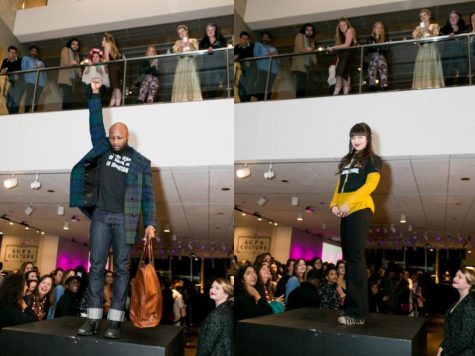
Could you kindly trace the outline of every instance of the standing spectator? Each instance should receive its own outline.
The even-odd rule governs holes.
[[[37,320],[45,320],[47,316],[48,311],[50,304],[50,299],[52,288],[53,282],[53,278],[49,275],[44,275],[39,279],[36,287],[32,294],[24,297],[25,302],[27,306],[24,311],[36,316]]]
[[[245,59],[254,57],[254,45],[250,41],[250,36],[248,32],[242,31],[240,34],[240,40],[239,44],[234,47],[234,60],[239,61],[241,72],[238,84],[238,94],[241,102],[247,102],[251,101],[252,94],[252,90],[254,83],[256,79],[256,70],[255,61],[251,60],[245,60]]]
[[[181,56],[178,60],[173,83],[172,95],[171,102],[177,102],[202,100],[201,90],[199,77],[197,71],[197,66],[195,57],[192,55],[187,55],[185,56]],[[188,37],[189,31],[187,26],[182,24],[177,27],[177,32],[180,39],[176,41],[173,47],[173,53],[183,53],[196,51],[200,48],[197,39]]]
[[[44,63],[40,60],[38,58],[40,50],[37,46],[32,45],[29,49],[29,56],[23,56],[21,67],[23,71],[28,70],[38,70],[36,71],[31,71],[27,73],[24,73],[24,77],[26,84],[25,112],[30,112],[30,108],[34,113],[37,109],[37,106],[39,98],[46,84],[46,72],[40,69],[46,68],[45,67]],[[36,93],[34,99],[33,97],[35,90],[35,84],[36,86]]]
[[[336,44],[328,49],[332,51],[336,49],[340,49],[338,52],[338,62],[336,65],[335,76],[336,80],[335,89],[333,95],[338,95],[343,87],[343,94],[348,94],[350,90],[350,74],[349,70],[351,65],[354,53],[349,48],[357,44],[356,36],[356,32],[347,18],[341,17],[336,28]]]
[[[111,307],[112,303],[113,287],[114,279],[114,274],[111,270],[106,270],[104,276],[104,294],[103,313],[103,317],[105,317],[109,311]]]
[[[300,286],[300,283],[305,280],[306,268],[306,262],[303,258],[299,258],[296,262],[294,266],[294,270],[292,275],[287,282],[285,292],[285,302],[287,303],[289,295],[293,290]]]
[[[143,78],[140,84],[140,88],[139,95],[137,101],[139,103],[153,103],[156,96],[159,84],[159,80],[158,59],[156,58],[144,61],[144,65],[142,71]],[[145,56],[153,57],[158,55],[157,49],[153,46],[149,46],[146,51]]]
[[[292,64],[291,68],[296,84],[296,97],[299,98],[306,97],[307,91],[307,84],[309,73],[312,67],[317,65],[317,59],[316,55],[310,55],[300,55],[292,57]],[[315,45],[314,41],[315,33],[315,28],[312,24],[308,23],[303,25],[300,31],[296,36],[294,42],[294,53],[309,53],[315,51]]]
[[[184,281],[178,280],[174,282],[174,287],[172,290],[172,294],[174,301],[173,309],[174,317],[173,325],[179,326],[183,326],[185,321],[186,313],[186,304],[185,304],[182,292],[184,287]]]
[[[4,327],[17,325],[37,321],[36,316],[24,311],[28,307],[23,299],[23,279],[21,275],[17,274],[12,274],[6,277],[0,288],[0,329]]]
[[[110,106],[120,106],[122,103],[122,88],[121,81],[123,80],[124,62],[118,60],[122,60],[122,55],[119,49],[116,41],[112,34],[106,32],[103,37],[102,44],[104,51],[104,58],[105,62],[116,61],[120,61],[118,62],[108,63],[108,71],[110,83],[112,91]]]
[[[469,29],[471,33],[475,32],[475,12],[473,12],[470,16],[470,24]]]
[[[423,42],[420,45],[415,62],[414,69],[412,89],[439,88],[444,86],[444,80],[442,66],[439,53],[435,43]],[[430,23],[431,13],[428,9],[422,9],[419,13],[421,22],[415,29],[412,34],[414,39],[422,39],[437,36],[439,35],[440,29],[438,23]]]
[[[443,42],[442,45],[442,61],[446,86],[463,85],[465,82],[468,67],[467,60],[466,38],[455,38],[452,36],[459,34],[466,33],[470,30],[458,11],[452,10],[449,15],[446,25],[441,28],[440,31],[441,35],[448,35],[450,39]]]
[[[383,48],[380,46],[373,46],[368,48],[368,53],[371,55],[368,69],[369,79],[369,91],[376,91],[376,83],[377,75],[379,72],[381,89],[386,90],[388,86],[388,70],[386,58],[387,53],[387,49]],[[384,25],[380,20],[374,23],[370,37],[368,39],[368,44],[381,44],[386,41]]]
[[[319,293],[321,299],[320,304],[320,308],[323,309],[338,310],[340,306],[340,301],[339,296],[337,290],[337,282],[338,278],[337,271],[334,265],[329,265],[325,272],[325,279],[324,283],[320,286]]]
[[[8,56],[3,60],[0,71],[0,74],[7,74],[10,86],[7,93],[7,107],[9,114],[17,114],[19,110],[20,102],[25,90],[25,85],[24,81],[23,74],[8,74],[10,72],[16,72],[22,70],[21,66],[22,60],[21,58],[17,56],[17,48],[14,46],[8,46]]]
[[[204,320],[200,328],[198,339],[197,351],[196,356],[234,356],[234,313],[228,301],[233,295],[233,286],[229,281],[219,278],[214,280],[209,293],[211,299],[215,302],[216,308]]]
[[[225,80],[224,77],[224,73],[222,67],[223,63],[222,58],[227,54],[223,51],[220,56],[213,56],[213,50],[216,49],[226,47],[226,41],[220,32],[217,25],[213,23],[208,23],[205,29],[204,36],[199,43],[199,49],[208,51],[208,56],[202,57],[203,61],[203,65],[200,72],[201,78],[201,85],[207,99],[216,98],[220,87],[222,87]]]
[[[85,67],[84,71],[82,75],[82,82],[86,84],[86,85],[91,84],[93,78],[101,78],[102,82],[105,87],[109,87],[110,85],[108,71],[106,66],[102,64],[98,64],[103,61],[103,51],[97,48],[92,48],[89,53],[89,65]]]
[[[70,110],[73,106],[73,94],[81,78],[81,67],[75,67],[68,69],[60,69],[58,75],[58,83],[62,93],[62,110]],[[80,64],[79,52],[80,48],[80,41],[76,38],[71,38],[61,51],[60,58],[60,67],[68,67],[75,66]]]
[[[272,59],[272,65],[269,73],[269,58],[261,60],[257,60],[257,79],[254,85],[254,94],[258,101],[267,100],[271,99],[273,83],[279,72],[280,59]],[[261,42],[256,43],[254,47],[254,57],[271,57],[279,54],[277,50],[272,44],[273,42],[273,36],[267,31],[261,32]],[[267,97],[265,94],[267,89]]]
[[[60,298],[57,304],[55,311],[54,317],[56,318],[64,316],[79,316],[79,302],[77,294],[79,286],[79,280],[76,276],[72,276],[67,278],[64,284],[65,288],[64,293]]]
[[[346,281],[347,291],[343,308],[344,314],[338,318],[338,323],[346,325],[364,325],[366,316],[368,312],[368,286],[365,256],[365,246],[371,221],[375,208],[371,194],[376,188],[380,180],[381,160],[374,152],[372,146],[372,133],[370,127],[365,123],[358,123],[351,128],[349,135],[349,152],[339,161],[338,170],[339,177],[330,206],[332,212],[335,216],[340,218],[340,233],[343,253],[346,263]]]
[[[444,326],[444,339],[439,348],[438,356],[471,356],[475,354],[475,294],[471,292],[475,284],[475,272],[471,269],[462,267],[455,275],[452,286],[456,289],[459,295],[459,300],[449,309]]]

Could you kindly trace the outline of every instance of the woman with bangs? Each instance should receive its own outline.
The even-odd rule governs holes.
[[[387,53],[386,49],[379,46],[373,46],[368,48],[368,54],[370,54],[370,60],[368,69],[369,79],[369,91],[376,91],[376,81],[378,73],[380,77],[381,90],[386,90],[388,86],[387,74],[388,70],[386,58]],[[371,35],[368,39],[368,44],[383,44],[386,40],[384,25],[381,21],[376,21],[373,26]]]
[[[371,220],[375,209],[371,194],[376,188],[380,179],[381,160],[372,150],[372,135],[370,127],[365,123],[358,123],[351,128],[350,133],[349,152],[340,160],[337,173],[339,177],[330,206],[332,213],[341,219],[340,234],[343,253],[346,263],[346,295],[343,307],[344,315],[338,318],[339,324],[350,325],[364,325],[368,310],[368,286],[365,256],[365,245]]]
[[[338,61],[335,74],[336,82],[333,94],[338,96],[343,86],[343,94],[348,94],[350,90],[350,76],[349,69],[352,63],[352,57],[354,52],[348,49],[357,44],[356,33],[355,29],[351,25],[348,19],[344,17],[341,17],[336,28],[336,45],[328,48],[330,52],[336,49],[346,49],[337,52],[338,54]]]

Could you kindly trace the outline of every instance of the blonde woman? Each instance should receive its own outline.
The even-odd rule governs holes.
[[[475,354],[475,294],[472,293],[475,283],[475,273],[473,269],[462,267],[456,274],[453,280],[452,286],[456,289],[459,295],[459,299],[448,311],[444,327],[444,339],[439,348],[438,356],[469,356]]]
[[[173,85],[171,102],[177,102],[202,100],[202,96],[199,77],[197,71],[197,65],[194,56],[187,55],[179,58],[176,69]],[[177,28],[177,32],[180,39],[176,41],[172,51],[175,53],[184,53],[199,50],[199,44],[196,38],[188,38],[189,31],[187,25],[179,25]]]
[[[228,301],[233,297],[234,292],[232,284],[227,280],[220,278],[214,280],[209,292],[209,297],[216,303],[216,308],[206,317],[201,326],[198,337],[197,356],[213,355],[220,356],[230,356],[234,355],[233,331],[234,329],[234,313]]]
[[[338,95],[343,87],[343,94],[348,94],[350,90],[350,76],[349,69],[351,65],[353,53],[347,48],[349,48],[357,44],[356,37],[356,32],[347,18],[341,17],[336,28],[336,45],[329,48],[329,52],[338,49],[347,49],[347,50],[338,51],[338,62],[336,66],[336,74],[335,72],[336,83],[333,95]]]
[[[378,46],[370,47],[367,52],[371,54],[368,71],[369,79],[369,91],[376,91],[376,83],[377,75],[379,72],[381,89],[386,90],[388,85],[387,74],[388,70],[386,58],[386,49],[382,48]],[[370,37],[368,39],[368,44],[380,44],[386,41],[384,25],[380,20],[374,23]]]
[[[108,69],[110,84],[112,91],[110,106],[120,106],[122,102],[121,83],[123,77],[124,63],[120,62],[116,62],[108,64]],[[116,61],[122,59],[122,55],[112,34],[105,32],[103,38],[102,42],[102,46],[104,49],[104,61],[107,62],[112,61]]]
[[[425,42],[420,45],[415,62],[412,88],[415,89],[436,88],[440,88],[445,86],[442,66],[438,49],[434,43]],[[431,17],[431,12],[427,9],[422,9],[419,13],[421,22],[412,33],[414,39],[420,39],[438,36],[440,31],[439,25],[430,21]]]

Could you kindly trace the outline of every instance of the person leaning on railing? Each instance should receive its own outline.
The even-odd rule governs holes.
[[[30,108],[34,113],[37,109],[37,106],[39,98],[46,84],[46,72],[40,69],[46,68],[44,64],[38,57],[40,51],[38,47],[32,44],[29,49],[29,56],[24,56],[22,60],[22,64],[21,66],[23,71],[36,69],[39,71],[32,71],[24,73],[24,77],[26,85],[25,112],[30,112]],[[33,94],[35,96],[33,99]]]
[[[278,59],[273,59],[269,74],[269,64],[270,58],[262,60],[257,60],[257,67],[258,71],[257,75],[257,79],[254,85],[254,96],[260,101],[265,99],[269,100],[272,94],[272,86],[279,72],[280,60]],[[254,57],[264,57],[278,55],[278,50],[272,45],[273,37],[267,30],[261,33],[261,42],[256,43],[254,47]],[[267,90],[267,95],[265,94]]]
[[[14,114],[18,113],[19,109],[20,102],[25,90],[25,85],[24,81],[23,74],[9,74],[7,78],[8,78],[9,86],[8,91],[6,95],[6,106],[9,114]],[[0,71],[0,74],[8,74],[8,72],[12,72],[21,71],[21,65],[22,59],[17,56],[17,48],[14,46],[8,46],[8,56],[3,60]],[[5,89],[7,84],[7,81],[5,81]]]
[[[240,34],[240,40],[239,44],[234,47],[234,60],[235,62],[239,61],[241,72],[238,83],[238,95],[241,102],[247,102],[251,101],[252,95],[252,90],[254,83],[256,79],[256,72],[255,61],[249,61],[244,59],[248,58],[252,58],[254,55],[254,45],[250,41],[250,34],[243,30]]]
[[[298,98],[305,97],[307,92],[307,82],[309,74],[311,68],[317,64],[317,57],[314,55],[301,55],[292,57],[292,64],[291,69],[296,82],[296,97]],[[294,42],[294,53],[307,53],[315,51],[315,44],[314,40],[315,34],[315,28],[312,24],[308,23],[303,25],[300,31],[296,36]]]

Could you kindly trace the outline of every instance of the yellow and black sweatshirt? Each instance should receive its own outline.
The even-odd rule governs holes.
[[[374,213],[375,207],[371,194],[376,188],[380,179],[381,159],[377,156],[373,156],[367,160],[362,167],[355,167],[350,161],[350,164],[343,168],[337,183],[330,206],[331,209],[334,205],[340,207],[345,203],[350,207],[349,215],[357,211],[368,208]]]

